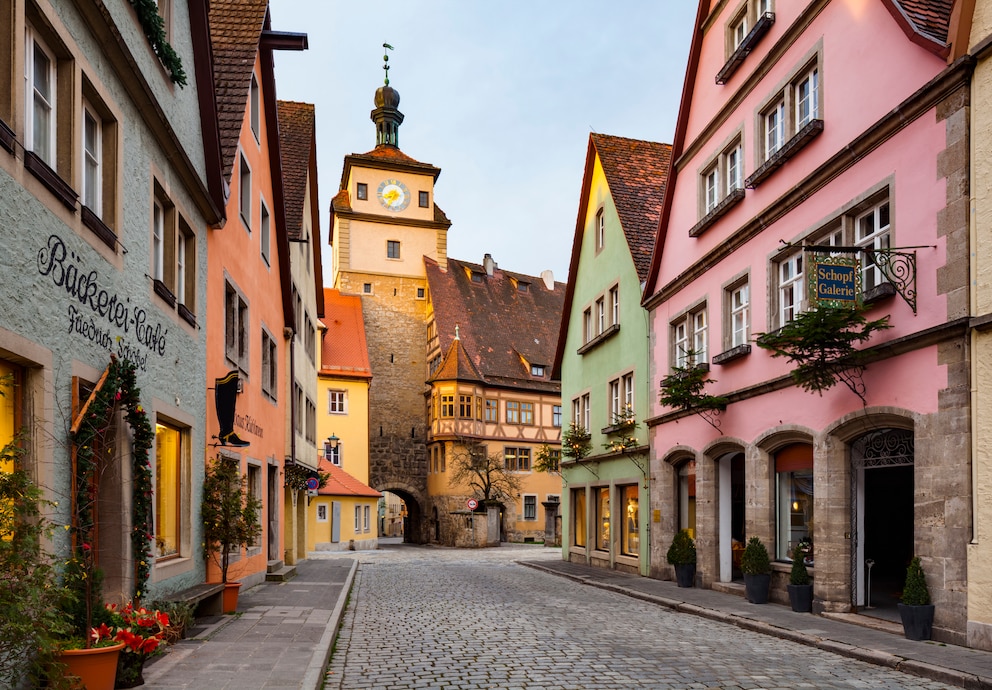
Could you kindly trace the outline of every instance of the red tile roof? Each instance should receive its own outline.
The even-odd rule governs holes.
[[[321,366],[319,374],[343,377],[371,379],[371,370],[368,355],[361,300],[359,296],[342,294],[336,289],[324,288],[324,316],[322,320],[326,327],[321,344]]]
[[[268,0],[211,0],[209,18],[211,39],[214,61],[214,73],[223,170],[230,172],[233,168],[242,124],[245,117],[252,74],[268,7]]]
[[[461,374],[472,375],[462,365],[470,363],[473,371],[489,384],[551,392],[560,391],[560,384],[549,377],[533,378],[526,363],[546,366],[549,373],[554,358],[566,284],[557,281],[552,289],[547,289],[542,278],[506,271],[496,266],[492,276],[487,276],[484,266],[449,258],[445,271],[432,259],[424,258],[441,351],[450,359],[457,325],[460,339],[456,360]],[[477,281],[472,280],[473,273],[481,278]]]
[[[310,169],[311,155],[315,153],[315,117],[313,104],[287,101],[277,101],[283,175],[287,234],[290,240],[302,240],[304,203],[308,173]]]
[[[916,32],[942,44],[947,42],[953,4],[953,0],[893,0],[894,4],[899,7]]]
[[[318,471],[328,473],[330,477],[325,486],[318,490],[318,494],[324,496],[352,496],[374,498],[380,498],[382,494],[366,485],[348,473],[340,467],[321,457]]]
[[[640,281],[646,280],[649,271],[671,157],[671,145],[594,133],[589,136],[602,164],[612,198],[616,207]]]
[[[456,338],[452,343],[436,372],[429,381],[472,381],[485,382],[484,378],[472,362],[461,343],[460,338]]]

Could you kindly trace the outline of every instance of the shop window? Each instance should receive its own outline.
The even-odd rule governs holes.
[[[587,543],[587,517],[586,494],[585,488],[581,488],[572,490],[572,545],[580,547],[585,547]]]
[[[790,560],[793,549],[799,542],[812,538],[813,517],[813,447],[806,444],[791,444],[775,453],[776,501],[776,550],[775,557],[780,560]]]
[[[677,498],[678,512],[678,528],[688,530],[690,536],[695,536],[696,516],[696,465],[695,460],[691,460],[679,466],[678,475],[678,494]]]
[[[182,507],[183,500],[186,456],[188,452],[189,431],[159,419],[156,423],[156,440],[154,478],[155,482],[154,491],[154,527],[155,553],[158,558],[176,557],[181,555]]]
[[[21,369],[15,365],[4,360],[0,360],[0,449],[14,443],[19,427],[19,417],[21,397],[22,376]],[[14,471],[14,464],[11,458],[1,457],[0,462],[0,473],[8,473]]]
[[[600,487],[595,490],[596,504],[596,549],[603,551],[610,551],[610,491],[609,487]]]
[[[637,484],[618,487],[620,501],[624,511],[621,535],[621,553],[625,555],[639,556],[639,497]]]

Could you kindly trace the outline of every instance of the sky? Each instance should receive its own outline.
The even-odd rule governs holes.
[[[399,131],[399,149],[415,159],[442,169],[435,186],[435,201],[452,223],[448,233],[448,256],[480,264],[488,252],[502,269],[535,276],[550,268],[556,280],[566,281],[590,132],[668,143],[673,139],[696,7],[692,0],[504,0],[409,0],[405,2],[369,3],[352,0],[270,0],[273,30],[308,33],[309,51],[275,53],[277,98],[315,104],[321,228],[325,283],[330,281],[330,253],[327,243],[330,200],[339,189],[345,155],[373,150],[376,130],[370,118],[375,90],[383,84],[383,43],[389,43],[389,84],[401,94],[399,109],[406,117]]]

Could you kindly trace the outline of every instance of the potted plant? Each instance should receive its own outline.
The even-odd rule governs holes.
[[[696,567],[696,548],[694,542],[687,529],[682,529],[675,535],[667,552],[666,558],[668,563],[674,566],[676,574],[677,583],[679,587],[692,587],[694,583]]]
[[[115,688],[130,688],[144,685],[143,670],[145,661],[152,656],[162,653],[162,648],[170,622],[168,614],[158,610],[150,610],[130,602],[121,607],[111,604],[106,607],[113,619],[113,626],[108,630],[100,630],[100,634],[109,633],[114,640],[125,645],[118,659]]]
[[[919,556],[914,556],[907,569],[905,584],[900,602],[898,606],[906,638],[912,640],[930,640],[935,608],[931,601],[924,573]]]
[[[752,535],[744,549],[741,559],[741,568],[744,577],[746,597],[751,603],[760,604],[767,603],[770,589],[771,563],[767,549],[758,537]]]
[[[794,549],[792,555],[792,565],[789,582],[787,588],[791,606],[793,611],[807,613],[812,611],[813,589],[812,582],[805,564],[806,552],[801,541]]]
[[[240,474],[239,460],[221,457],[210,463],[207,469],[203,487],[202,517],[207,550],[218,558],[222,581],[225,585],[224,600],[224,613],[232,613],[236,610],[238,589],[242,583],[227,581],[232,550],[247,547],[261,534],[260,518],[261,501],[247,490],[247,476]]]

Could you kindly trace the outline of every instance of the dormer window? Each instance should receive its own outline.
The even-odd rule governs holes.
[[[543,378],[545,375],[545,365],[531,364],[531,375],[534,377],[538,377]]]
[[[471,272],[471,278],[472,282],[477,283],[483,283],[483,274],[478,272]]]

